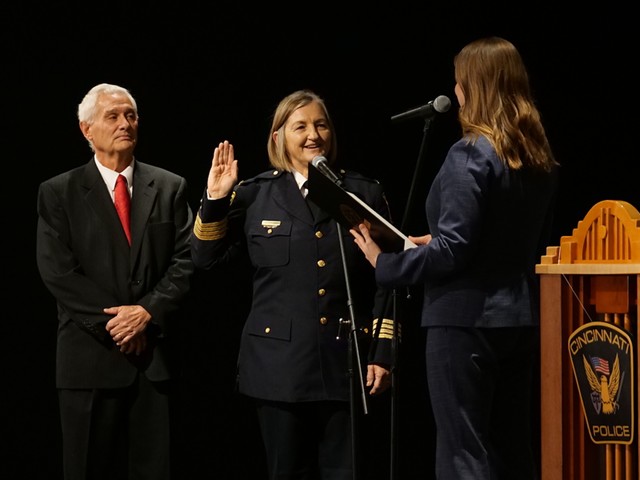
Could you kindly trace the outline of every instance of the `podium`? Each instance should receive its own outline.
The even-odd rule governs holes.
[[[560,246],[548,247],[536,269],[540,281],[541,347],[540,382],[541,448],[541,478],[545,480],[637,480],[640,476],[638,462],[640,456],[637,401],[640,397],[638,377],[640,366],[637,350],[638,321],[640,316],[640,214],[636,208],[624,201],[605,200],[595,204],[573,230],[573,235],[561,237]],[[627,442],[594,442],[593,431],[587,420],[587,413],[599,398],[597,394],[585,400],[578,385],[577,375],[568,344],[572,335],[591,324],[623,329],[631,340],[630,368],[624,381],[626,386],[632,385],[631,424],[626,427],[633,437]]]

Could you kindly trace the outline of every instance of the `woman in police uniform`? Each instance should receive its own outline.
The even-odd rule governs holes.
[[[268,141],[268,156],[273,169],[238,184],[238,162],[234,157],[233,145],[225,140],[215,149],[204,195],[195,222],[192,239],[192,256],[196,267],[208,270],[248,258],[252,266],[253,294],[250,311],[243,330],[238,362],[238,387],[240,392],[254,399],[266,452],[270,479],[294,479],[352,480],[353,470],[350,395],[349,327],[340,320],[351,319],[339,235],[343,235],[346,262],[353,305],[357,329],[377,338],[368,351],[365,384],[369,394],[378,395],[390,386],[389,347],[393,332],[392,321],[381,315],[387,295],[376,287],[372,269],[349,235],[331,217],[305,198],[308,173],[312,159],[323,155],[332,165],[336,157],[336,135],[324,101],[313,92],[301,89],[284,98],[276,108]],[[380,184],[359,174],[340,171],[341,181],[345,189],[356,194],[384,217],[389,218],[389,210]]]

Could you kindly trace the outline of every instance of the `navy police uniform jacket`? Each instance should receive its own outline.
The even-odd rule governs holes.
[[[254,398],[287,402],[334,400],[348,401],[349,397],[348,353],[350,325],[340,321],[350,319],[347,290],[338,234],[343,236],[347,269],[359,341],[360,356],[364,370],[369,354],[372,361],[388,364],[394,324],[380,313],[387,302],[386,292],[376,287],[373,269],[355,244],[352,236],[325,212],[316,211],[315,219],[291,172],[271,170],[238,184],[229,198],[213,200],[206,199],[206,191],[196,218],[192,238],[192,258],[196,267],[208,270],[248,258],[252,274],[253,295],[250,310],[243,329],[238,360],[238,387],[240,392]],[[358,195],[385,218],[389,218],[389,209],[380,183],[357,174],[344,172],[344,189]],[[375,330],[377,341],[370,342]]]

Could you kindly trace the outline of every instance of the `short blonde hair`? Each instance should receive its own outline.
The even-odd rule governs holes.
[[[274,113],[268,140],[267,147],[268,155],[270,164],[277,170],[289,171],[293,168],[291,161],[288,157],[285,146],[284,125],[294,111],[311,103],[315,102],[319,104],[324,112],[331,135],[330,143],[327,155],[327,160],[329,164],[333,164],[336,158],[337,148],[336,132],[324,101],[321,97],[309,89],[304,89],[293,92],[280,101]],[[273,133],[278,131],[277,141],[273,141]]]

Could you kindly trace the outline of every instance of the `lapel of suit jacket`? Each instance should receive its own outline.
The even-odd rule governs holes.
[[[305,200],[292,174],[285,171],[277,182],[273,199],[285,211],[309,224],[316,224],[326,220],[330,217],[326,212],[309,200]]]
[[[87,163],[82,180],[82,186],[86,191],[86,201],[95,214],[106,226],[108,232],[118,232],[113,236],[116,240],[118,247],[122,247],[125,252],[129,249],[128,242],[109,192],[97,167],[93,158]]]
[[[309,198],[307,198],[306,201],[313,214],[316,223],[323,222],[329,218],[329,214]]]
[[[314,219],[304,199],[292,174],[288,172],[284,172],[279,178],[274,180],[275,184],[272,193],[272,198],[275,203],[286,212],[308,224],[315,224]]]
[[[157,194],[157,190],[155,186],[155,179],[145,164],[136,160],[136,164],[133,176],[133,193],[131,205],[131,231],[132,241],[131,248],[132,258],[134,258],[141,246],[142,237],[152,210]]]

